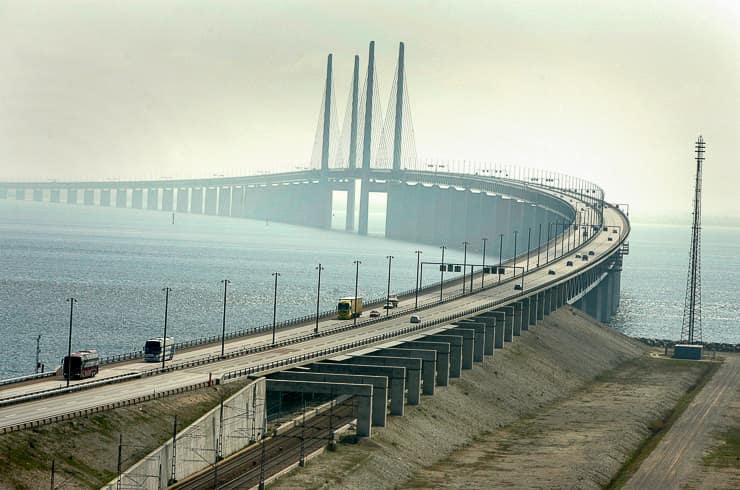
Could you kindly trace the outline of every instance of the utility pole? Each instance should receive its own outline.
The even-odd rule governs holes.
[[[319,324],[320,302],[320,297],[321,275],[321,271],[325,269],[320,262],[316,269],[318,272],[317,298],[316,309],[316,313],[315,326],[314,333],[318,334],[319,330]]]
[[[419,290],[421,286],[419,281],[420,265],[420,256],[423,252],[421,250],[417,250],[414,252],[417,256],[416,273],[416,279],[415,302],[415,310],[418,309],[418,302]]]
[[[464,259],[463,270],[462,293],[465,294],[466,288],[466,280],[467,258],[467,247],[469,243],[467,241],[461,242],[464,246]]]
[[[513,232],[514,236],[514,252],[513,259],[514,257],[513,272],[513,277],[516,277],[517,251],[517,244],[518,230],[514,230]]]
[[[529,267],[530,254],[531,244],[531,227],[529,227],[528,230],[527,252],[526,272],[527,271],[528,273]]]
[[[77,301],[73,296],[66,300],[70,303],[69,331],[68,344],[68,355],[66,361],[66,366],[63,365],[63,374],[66,369],[66,386],[69,387],[72,373],[71,372],[71,342],[72,336],[73,314],[73,309],[74,305]]]
[[[164,325],[163,338],[161,350],[162,360],[162,369],[166,368],[165,367],[165,362],[167,355],[167,332],[168,310],[168,302],[169,292],[173,289],[166,287],[162,289],[165,293],[165,302]]]
[[[40,365],[40,343],[41,335],[40,333],[37,337],[36,342],[36,346],[35,367],[35,373],[38,373],[41,366]]]
[[[271,274],[275,277],[274,284],[274,294],[273,315],[272,338],[272,343],[274,346],[276,339],[276,312],[277,296],[278,278],[281,274],[279,272],[275,272]]]
[[[353,262],[356,266],[355,287],[354,302],[353,321],[353,325],[356,325],[359,314],[356,310],[357,308],[358,287],[359,265],[363,262],[356,260]]]
[[[444,245],[441,246],[442,253],[440,271],[440,302],[442,301],[443,297],[443,292],[444,274],[445,266],[444,261],[445,251],[447,247]]]
[[[387,295],[385,307],[386,311],[386,316],[388,316],[390,310],[389,306],[390,296],[391,271],[391,267],[392,259],[395,257],[390,255],[385,257],[388,259],[388,268],[387,291]]]
[[[500,244],[499,257],[499,261],[497,273],[498,277],[498,282],[502,281],[501,280],[501,268],[502,264],[503,246],[503,240],[504,234],[500,234]]]
[[[482,252],[483,258],[482,263],[483,261],[483,270],[481,276],[481,288],[482,290],[484,286],[485,270],[486,249],[486,245],[488,238],[483,237],[485,238],[482,238],[483,246]]]
[[[224,357],[225,347],[225,337],[226,315],[227,286],[231,283],[229,279],[225,279],[220,282],[224,284],[223,307],[222,329],[221,344],[221,357]]]

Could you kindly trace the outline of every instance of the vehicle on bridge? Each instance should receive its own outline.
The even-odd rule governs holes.
[[[371,310],[369,316],[372,318],[380,317],[380,312],[377,310]]]
[[[170,360],[174,357],[175,351],[175,339],[169,336],[164,339],[160,337],[148,339],[145,343],[144,348],[144,360],[148,362],[160,362],[163,360]]]
[[[99,370],[99,355],[95,349],[77,351],[62,359],[62,372],[65,379],[81,379],[95,376]]]
[[[339,299],[337,310],[338,319],[349,319],[361,316],[363,307],[362,297],[344,297]]]
[[[410,323],[421,323],[421,317],[417,315],[412,315],[410,318]]]
[[[398,307],[399,301],[397,295],[393,294],[389,295],[384,306],[384,309],[390,309]]]

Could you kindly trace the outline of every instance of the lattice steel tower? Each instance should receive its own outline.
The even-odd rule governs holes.
[[[691,344],[696,342],[702,343],[701,301],[701,197],[702,167],[704,159],[705,145],[704,139],[700,135],[695,144],[696,164],[695,192],[693,206],[693,218],[690,256],[681,337],[681,341]]]

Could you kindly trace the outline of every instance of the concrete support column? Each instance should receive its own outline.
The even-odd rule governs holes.
[[[449,378],[458,378],[461,376],[463,344],[463,337],[460,335],[455,335],[451,334],[436,334],[428,335],[423,338],[424,342],[429,341],[433,343],[447,343],[449,346]]]
[[[506,306],[499,309],[506,312],[506,318],[504,326],[504,342],[513,342],[513,334],[514,316],[515,314],[513,306]]]
[[[545,312],[545,308],[546,296],[545,292],[538,292],[537,295],[537,311],[536,318],[538,322],[544,320]]]
[[[218,210],[217,212],[219,216],[230,216],[231,194],[231,187],[221,187],[219,191],[219,199]]]
[[[529,317],[528,315],[529,322],[529,326],[536,326],[537,322],[538,295],[536,294],[529,297]]]
[[[218,188],[206,188],[205,193],[206,193],[205,206],[205,211],[204,211],[206,215],[216,215],[218,211]]]
[[[111,193],[110,189],[102,189],[100,195],[100,206],[105,207],[109,207],[111,204]]]
[[[147,192],[147,210],[159,210],[159,189],[154,188],[150,188]]]
[[[406,367],[406,377],[407,403],[410,405],[418,405],[420,402],[421,382],[422,360],[414,358],[388,357],[363,355],[354,357],[345,356],[341,356],[337,362],[353,364]]]
[[[388,382],[388,392],[390,395],[390,414],[396,416],[403,416],[404,412],[404,399],[406,372],[404,367],[369,365],[363,365],[322,362],[309,365],[308,368],[313,372],[328,373],[368,375],[369,376],[383,376],[387,378]]]
[[[472,369],[473,365],[473,358],[475,339],[475,330],[467,326],[463,327],[459,326],[454,326],[445,331],[445,335],[449,332],[450,335],[458,335],[463,337],[462,356],[462,370]]]
[[[67,203],[70,204],[77,204],[77,190],[75,189],[68,189],[67,192]]]
[[[7,189],[3,188],[0,188],[0,199],[7,199]]]
[[[132,193],[132,208],[137,209],[142,209],[143,207],[143,190],[141,189],[134,189]]]
[[[553,296],[552,292],[552,288],[551,288],[544,291],[544,315],[548,315],[552,312],[554,308],[553,307],[552,300]]]
[[[170,212],[174,211],[174,190],[170,188],[171,189],[164,189],[162,196],[162,210],[165,211]]]
[[[122,189],[118,188],[120,189],[116,189],[116,208],[126,208],[128,203],[128,189]]]
[[[485,328],[485,323],[479,322],[470,319],[466,319],[459,322],[454,322],[453,324],[461,327],[473,329],[475,333],[474,342],[475,342],[474,347],[473,358],[474,362],[483,362],[484,358]]]
[[[190,213],[195,214],[203,214],[203,188],[191,188],[191,194]]]
[[[83,195],[83,201],[84,205],[88,205],[89,206],[94,205],[94,201],[95,191],[91,189],[85,189]]]
[[[41,189],[34,189],[33,192],[33,200],[37,202],[39,202],[43,201],[43,190]]]
[[[422,393],[425,395],[433,395],[435,386],[436,372],[437,354],[435,350],[429,350],[405,348],[394,348],[382,348],[377,351],[369,353],[370,356],[391,357],[402,357],[412,359],[421,359],[422,363],[422,370],[421,374],[422,386]]]
[[[608,276],[604,278],[597,288],[600,292],[599,293],[600,304],[599,305],[599,319],[602,323],[606,323],[609,321],[610,315],[609,316],[610,306],[609,302],[610,298],[610,293],[608,289]]]
[[[177,202],[176,209],[178,213],[189,213],[189,188],[177,188]]]
[[[518,302],[511,305],[513,308],[514,313],[513,318],[513,326],[512,330],[513,336],[521,336],[522,311],[522,304]]]
[[[524,298],[520,303],[522,307],[521,328],[522,331],[527,331],[529,328],[529,322],[530,302],[530,298]]]
[[[289,381],[270,379],[266,380],[267,392],[321,393],[328,394],[333,397],[344,394],[352,395],[356,401],[357,411],[357,435],[361,437],[371,437],[372,404],[373,392],[373,386],[368,384],[331,383],[327,383],[303,381]]]
[[[299,371],[284,371],[269,375],[268,379],[291,381],[301,381],[329,383],[368,384],[373,386],[372,409],[372,425],[381,427],[386,425],[386,417],[388,397],[388,378],[383,376],[356,375],[348,374],[332,374],[315,372]]]
[[[50,192],[50,202],[55,203],[60,203],[60,190],[58,189],[52,189]]]
[[[355,199],[356,201],[355,193],[356,179],[350,179],[347,194],[346,207],[345,230],[348,231],[354,231],[355,225]]]
[[[496,324],[494,341],[496,349],[502,349],[504,346],[504,334],[506,319],[506,315],[505,311],[501,310],[497,310],[493,312],[496,319]]]
[[[494,341],[496,320],[495,315],[491,312],[487,312],[485,313],[474,317],[474,320],[483,322],[485,324],[484,355],[490,356],[494,355],[495,345]]]
[[[244,216],[244,212],[243,208],[244,204],[244,187],[233,187],[231,195],[231,216],[240,218]]]
[[[436,354],[436,386],[447,386],[449,381],[450,359],[450,346],[449,342],[434,342],[426,338],[424,340],[406,341],[399,346],[402,348],[407,349],[435,350]]]

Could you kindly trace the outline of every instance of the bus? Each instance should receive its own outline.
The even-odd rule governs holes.
[[[64,379],[81,379],[95,376],[99,371],[99,356],[96,350],[91,349],[76,352],[62,358],[62,368]]]
[[[164,342],[162,337],[153,338],[146,340],[144,348],[144,360],[148,362],[161,362],[164,355],[164,360],[170,360],[173,358],[175,351],[175,343],[174,338],[168,336]]]

